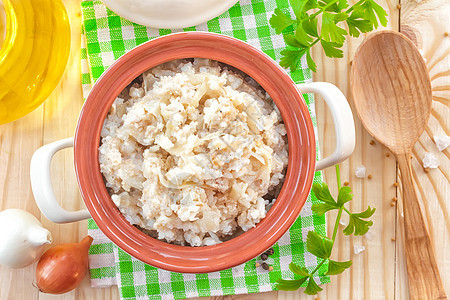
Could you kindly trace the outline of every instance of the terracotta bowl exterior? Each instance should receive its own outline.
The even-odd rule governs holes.
[[[204,273],[226,269],[243,263],[259,255],[273,245],[290,227],[298,217],[312,186],[316,160],[316,150],[313,126],[307,106],[292,80],[278,64],[265,54],[242,41],[222,35],[204,32],[184,32],[158,38],[138,46],[118,59],[112,66],[107,69],[94,85],[82,109],[76,130],[74,148],[76,172],[80,189],[86,205],[92,217],[104,234],[122,249],[139,260],[156,267],[175,272],[192,273]],[[257,81],[273,99],[280,111],[287,130],[289,149],[288,167],[285,181],[277,200],[264,219],[254,228],[235,238],[217,245],[201,247],[193,247],[168,244],[148,236],[126,221],[109,196],[101,174],[98,160],[101,128],[108,111],[115,99],[130,82],[145,71],[153,67],[172,60],[191,57],[207,58],[223,62],[243,71]]]

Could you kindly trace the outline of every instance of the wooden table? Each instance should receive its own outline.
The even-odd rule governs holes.
[[[332,282],[324,286],[324,291],[320,293],[320,299],[408,299],[408,289],[402,239],[402,204],[391,206],[392,198],[401,196],[401,187],[395,187],[394,183],[400,180],[394,157],[380,144],[374,143],[355,115],[357,147],[352,157],[341,165],[342,181],[348,181],[353,189],[355,198],[350,205],[352,210],[358,210],[368,205],[378,208],[373,218],[372,238],[338,236],[336,258],[342,260],[353,259],[353,265],[350,270],[332,278]],[[440,269],[442,279],[448,295],[450,295],[450,246],[449,149],[439,153],[432,139],[433,135],[449,134],[450,120],[449,102],[450,94],[450,6],[449,0],[403,0],[400,6],[399,0],[379,0],[389,14],[388,28],[408,34],[422,51],[429,69],[433,87],[433,107],[428,127],[414,148],[413,155],[414,178]],[[0,126],[0,210],[11,208],[21,208],[33,213],[52,233],[55,244],[79,241],[87,233],[87,221],[62,225],[54,224],[41,215],[34,201],[29,181],[29,165],[32,154],[39,146],[64,138],[73,136],[82,102],[80,78],[80,31],[81,17],[79,0],[64,0],[71,20],[72,42],[68,66],[61,82],[46,102],[32,113],[15,122]],[[119,299],[117,287],[105,289],[92,289],[87,276],[79,288],[62,296],[54,296],[40,293],[33,286],[35,266],[17,270],[13,270],[0,266],[0,299]],[[314,81],[326,81],[336,84],[344,93],[353,106],[349,77],[352,58],[363,37],[349,39],[344,47],[344,59],[327,59],[319,48],[315,48],[314,56],[318,65],[318,71],[314,77]],[[53,184],[58,199],[63,199],[63,207],[73,210],[83,208],[74,173],[72,153],[70,149],[56,154],[52,167]],[[324,154],[330,153],[334,146],[334,135],[331,116],[320,98],[316,105],[319,127],[319,136]],[[263,294],[223,297],[227,299],[313,299],[299,292],[272,292]],[[424,171],[421,162],[425,152],[433,152],[442,164],[436,169]],[[373,179],[357,179],[354,174],[355,168],[363,164]],[[325,180],[336,193],[335,174],[333,167],[325,172]],[[357,255],[352,251],[355,244],[367,247],[365,251]],[[334,215],[329,215],[330,220],[334,220]]]

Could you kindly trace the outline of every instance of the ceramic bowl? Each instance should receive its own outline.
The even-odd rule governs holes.
[[[285,233],[298,217],[310,191],[316,169],[316,139],[310,113],[298,87],[278,64],[262,52],[239,40],[226,36],[203,32],[184,32],[161,37],[140,45],[121,57],[107,69],[94,85],[81,111],[74,139],[69,138],[44,146],[35,152],[31,165],[32,186],[36,201],[46,217],[55,222],[69,222],[92,217],[104,234],[123,250],[140,260],[156,267],[176,272],[201,273],[222,270],[241,264],[255,257],[269,248]],[[172,60],[193,57],[208,58],[222,62],[241,70],[254,79],[268,92],[279,109],[287,131],[289,150],[288,166],[284,184],[276,201],[263,220],[254,227],[241,235],[223,243],[211,246],[196,247],[173,245],[155,239],[145,234],[127,222],[110,198],[100,171],[98,160],[101,128],[110,107],[117,96],[132,80],[150,68]],[[52,155],[61,148],[69,147],[74,144],[75,168],[80,190],[88,211],[67,212],[58,205],[52,191],[48,169]],[[318,168],[329,166],[349,156],[354,146],[354,127],[352,114],[345,98],[337,88],[328,83],[311,83],[299,87],[304,92],[320,92],[329,105],[335,118],[337,137],[335,153],[317,163]]]
[[[135,23],[156,28],[161,28],[176,29],[189,27],[198,25],[214,18],[220,15],[232,7],[238,0],[210,0],[206,1],[202,0],[147,0],[143,1],[139,0],[102,0],[105,5],[120,16]]]

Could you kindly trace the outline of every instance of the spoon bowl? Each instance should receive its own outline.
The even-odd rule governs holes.
[[[355,56],[352,72],[353,93],[357,112],[367,131],[393,152],[399,154],[409,153],[425,128],[430,114],[432,99],[430,78],[424,60],[412,42],[400,33],[383,31],[372,35],[362,44]]]
[[[356,110],[363,125],[372,136],[393,152],[397,159],[402,178],[405,240],[405,249],[410,295],[411,299],[447,299],[442,283],[431,243],[421,211],[413,181],[410,157],[412,148],[424,130],[430,115],[432,100],[431,82],[425,63],[418,50],[410,40],[400,33],[391,31],[383,31],[371,35],[361,44],[355,55],[352,66],[351,82]]]

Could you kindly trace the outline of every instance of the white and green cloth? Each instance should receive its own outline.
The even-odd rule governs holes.
[[[295,278],[288,267],[291,260],[312,270],[318,263],[316,257],[307,252],[305,242],[308,231],[314,230],[321,234],[326,234],[325,216],[318,216],[311,211],[311,204],[318,200],[313,196],[309,196],[299,218],[289,230],[273,247],[275,252],[269,259],[274,269],[270,272],[255,267],[257,258],[231,269],[207,274],[183,274],[170,272],[150,266],[132,257],[120,249],[103,234],[91,218],[88,224],[88,233],[95,239],[89,251],[91,281],[92,287],[103,287],[118,285],[122,299],[180,299],[192,297],[252,293],[276,290],[275,283],[278,278]],[[292,15],[287,0],[266,1],[260,0],[242,0],[220,16],[200,25],[176,31],[150,28],[135,24],[118,16],[104,6],[101,1],[82,1],[83,26],[82,49],[82,81],[85,98],[93,82],[119,57],[136,46],[156,37],[179,31],[207,31],[224,34],[240,39],[261,50],[278,62],[281,57],[280,53],[285,46],[282,36],[276,34],[269,24],[269,19],[276,7]],[[311,81],[311,73],[303,58],[302,68],[289,74],[296,83]],[[310,95],[304,95],[309,108],[314,125],[316,121],[314,109],[314,98]],[[323,275],[328,267],[325,263],[319,270],[320,276],[316,278],[316,283],[329,283],[329,277]],[[321,173],[317,172],[313,181],[322,182]]]

